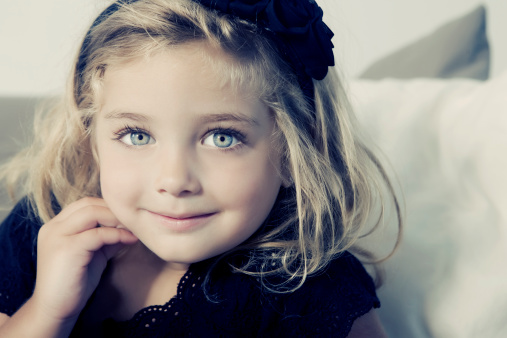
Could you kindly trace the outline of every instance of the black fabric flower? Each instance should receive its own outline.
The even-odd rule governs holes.
[[[217,10],[224,13],[233,14],[241,18],[249,20],[256,20],[258,13],[262,13],[265,9],[270,0],[203,0],[198,0],[196,1],[209,8]]]
[[[263,13],[268,4],[271,0],[238,0],[230,2],[230,11],[239,17],[255,22],[257,22],[259,18],[259,13]]]
[[[280,48],[299,76],[303,73],[313,79],[321,80],[326,76],[329,66],[334,66],[333,45],[331,41],[333,33],[322,20],[323,12],[314,0],[194,0],[207,7],[251,21],[267,31],[275,34]]]
[[[292,53],[294,53],[298,60],[291,60],[294,62],[300,63],[299,67],[302,67],[307,75],[317,80],[322,80],[326,75],[328,70],[328,66],[334,66],[333,45],[331,41],[333,34],[326,24],[322,21],[323,13],[322,9],[314,2],[310,0],[271,0],[266,10],[268,24],[267,28],[281,36]]]

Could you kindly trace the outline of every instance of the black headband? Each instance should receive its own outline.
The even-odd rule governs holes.
[[[313,103],[314,91],[312,79],[321,80],[325,77],[328,71],[328,66],[334,66],[333,45],[331,41],[333,33],[322,20],[323,12],[314,0],[192,0],[210,9],[235,16],[253,23],[263,30],[277,45],[283,57],[292,67],[298,78],[299,84],[306,97]],[[124,4],[136,2],[138,0],[119,0],[108,7],[99,15],[88,32],[83,42],[76,67],[78,86],[82,83],[81,76],[85,68],[91,36],[91,30],[120,8]]]

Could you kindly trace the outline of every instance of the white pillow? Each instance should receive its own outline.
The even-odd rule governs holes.
[[[368,81],[356,80],[350,86],[351,99],[363,128],[387,156],[396,172],[405,196],[406,212],[406,224],[403,243],[392,259],[386,263],[387,277],[385,285],[378,291],[382,304],[379,314],[391,337],[507,337],[507,71],[498,77],[489,81],[424,79]]]

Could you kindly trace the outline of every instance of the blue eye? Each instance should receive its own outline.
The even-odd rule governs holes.
[[[213,143],[218,147],[223,148],[230,147],[234,140],[235,139],[231,136],[226,134],[213,134]]]
[[[130,140],[132,144],[137,146],[149,144],[151,139],[152,138],[148,135],[144,133],[140,133],[136,132],[137,133],[131,133],[130,136]]]
[[[203,144],[215,147],[222,148],[228,148],[232,147],[236,145],[241,142],[237,139],[237,138],[229,133],[221,132],[215,132],[217,133],[212,133],[210,134],[204,139]]]
[[[154,143],[154,139],[146,132],[135,130],[130,128],[123,131],[119,132],[119,135],[117,139],[129,146],[142,146]]]

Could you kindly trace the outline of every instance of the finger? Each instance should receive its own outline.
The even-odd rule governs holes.
[[[65,219],[66,218],[77,210],[89,205],[92,205],[108,207],[107,206],[105,202],[102,198],[90,197],[86,197],[81,199],[70,204],[62,210],[60,212],[55,218],[61,219]]]
[[[114,246],[119,244],[128,245],[136,243],[139,240],[133,234],[126,230],[122,229],[110,228],[105,227],[103,228],[94,228],[74,236],[75,244],[85,250],[91,252],[95,252],[107,246]],[[111,249],[107,249],[114,251],[115,248]]]
[[[123,247],[124,249],[126,244],[122,243],[117,243],[119,244],[108,245],[104,246],[101,250],[102,250],[107,260],[112,259],[110,258],[114,257]]]
[[[76,210],[65,219],[55,223],[52,227],[64,235],[71,235],[92,229],[98,226],[99,224],[104,227],[120,227],[121,224],[114,214],[107,207],[95,205],[87,205]]]

